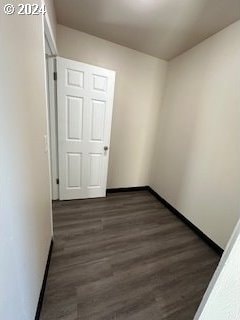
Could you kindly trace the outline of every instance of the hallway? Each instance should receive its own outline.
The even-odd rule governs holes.
[[[54,245],[41,316],[41,320],[175,320],[192,320],[195,313],[219,260],[219,256],[182,222],[167,209],[147,191],[135,191],[137,192],[111,193],[105,198],[84,200],[56,201],[53,206],[54,214]]]

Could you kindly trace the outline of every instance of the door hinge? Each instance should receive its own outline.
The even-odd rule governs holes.
[[[57,78],[57,72],[55,72],[57,71],[53,72],[53,78],[56,82]]]
[[[56,179],[56,184],[59,185],[59,178]]]

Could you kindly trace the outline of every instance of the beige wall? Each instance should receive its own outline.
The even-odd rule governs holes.
[[[157,192],[184,215],[214,241],[224,248],[239,217],[240,201],[240,114],[240,21],[238,21],[170,62],[168,72],[163,104],[159,117],[158,132],[152,168],[151,185]]]
[[[60,25],[57,25],[57,43],[60,56],[67,58],[111,69],[116,71],[116,81],[115,92],[112,127],[108,187],[129,187],[147,185],[149,181],[149,171],[151,160],[156,118],[161,98],[167,63],[164,61],[133,50]]]
[[[0,319],[13,320],[34,320],[36,309],[44,274],[51,237],[51,209],[49,175],[48,156],[45,152],[44,136],[47,132],[44,69],[43,22],[41,16],[20,16],[16,14],[7,17],[1,9],[0,16],[0,30],[5,31],[0,33],[0,133],[0,220],[1,229],[0,234]],[[20,1],[11,1],[16,6]],[[34,0],[34,3],[41,3],[37,0]]]

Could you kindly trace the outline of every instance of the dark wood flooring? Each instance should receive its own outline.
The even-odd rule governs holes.
[[[41,316],[41,320],[192,320],[202,297],[219,260],[219,256],[182,222],[165,208],[154,196],[147,191],[108,194],[107,198],[87,200],[59,201],[54,203],[54,245]]]

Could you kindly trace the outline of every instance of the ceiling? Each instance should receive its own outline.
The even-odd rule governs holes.
[[[192,47],[217,32],[226,27],[240,18],[240,0],[55,0],[55,4],[57,19],[58,23],[96,36],[119,44],[166,60],[171,59]]]

